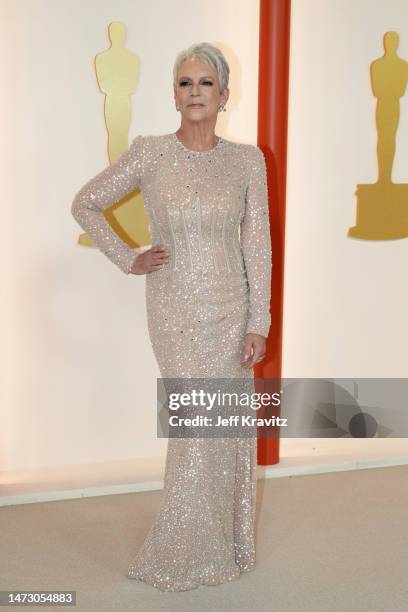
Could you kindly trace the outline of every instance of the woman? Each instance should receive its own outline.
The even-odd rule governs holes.
[[[84,186],[73,200],[72,214],[102,252],[126,274],[146,274],[146,298],[148,329],[153,349],[163,378],[253,378],[252,366],[263,359],[270,323],[271,251],[265,162],[261,150],[256,146],[236,143],[216,136],[214,130],[219,110],[224,110],[228,97],[229,67],[221,51],[207,42],[191,46],[177,56],[173,71],[175,104],[181,115],[181,124],[177,132],[156,136],[136,136],[126,152]],[[252,437],[202,438],[169,438],[161,508],[143,544],[128,568],[127,577],[143,581],[161,590],[180,591],[237,579],[241,572],[253,571],[255,564],[255,542],[254,529],[256,473],[256,439]],[[122,241],[107,222],[102,211],[136,188],[142,189],[153,247],[140,254]]]

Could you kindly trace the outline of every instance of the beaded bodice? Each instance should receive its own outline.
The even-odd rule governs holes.
[[[101,210],[117,201],[134,188],[141,188],[149,223],[152,244],[164,244],[170,251],[170,261],[160,269],[146,275],[146,282],[159,284],[174,283],[190,284],[192,291],[214,290],[219,286],[247,283],[250,297],[250,318],[247,330],[267,336],[270,324],[269,306],[271,275],[271,249],[265,161],[262,151],[257,146],[236,143],[220,138],[214,148],[204,151],[193,151],[184,146],[175,133],[156,136],[136,136],[126,152],[82,188],[75,197],[72,208],[73,215],[94,240],[99,248],[125,273],[129,273],[136,254],[134,250],[120,239],[107,222]]]

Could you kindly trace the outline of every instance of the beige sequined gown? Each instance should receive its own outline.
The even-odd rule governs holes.
[[[170,251],[169,262],[159,270],[146,274],[146,300],[148,328],[153,349],[163,378],[183,377],[253,378],[253,370],[241,367],[245,333],[252,332],[267,336],[270,325],[271,252],[265,163],[262,151],[256,146],[236,143],[220,138],[214,148],[204,152],[193,151],[185,147],[174,133],[156,136],[136,136],[127,150],[118,159],[83,186],[73,201],[71,213],[104,254],[127,275],[136,254],[111,228],[101,211],[136,188],[141,188],[149,221],[152,244],[164,244]],[[255,540],[254,527],[256,484],[256,438],[169,438],[161,507],[145,540],[128,568],[127,577],[143,581],[162,590],[173,591],[193,589],[203,584],[212,585],[237,579],[241,572],[253,570],[255,565]]]

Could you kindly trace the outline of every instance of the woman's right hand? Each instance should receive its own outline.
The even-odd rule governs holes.
[[[161,269],[164,264],[168,263],[169,259],[169,253],[163,245],[155,245],[142,253],[139,253],[133,262],[130,273],[141,275],[144,274]]]

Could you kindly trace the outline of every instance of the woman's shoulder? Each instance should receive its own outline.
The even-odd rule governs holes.
[[[134,143],[140,145],[144,147],[153,147],[162,144],[167,139],[168,135],[166,134],[159,135],[147,134],[148,135],[137,134],[132,140],[132,144]]]
[[[231,149],[231,150],[244,156],[250,159],[258,158],[263,155],[262,149],[256,145],[248,143],[231,141],[231,140],[224,139],[224,141]]]
[[[134,156],[143,160],[143,167],[146,172],[152,165],[158,159],[160,155],[164,155],[169,150],[170,140],[168,134],[155,135],[153,134],[137,134],[132,140],[129,148]]]
[[[252,157],[259,158],[264,156],[262,149],[258,146],[253,144],[245,143],[244,145],[246,154]]]
[[[231,158],[235,160],[239,160],[240,165],[246,169],[250,174],[254,168],[261,168],[265,166],[266,162],[265,156],[262,150],[259,146],[249,143],[227,141],[228,145],[228,149],[232,152]]]
[[[177,141],[175,137],[175,133],[155,134],[138,135],[133,139],[132,144],[146,155],[150,152],[152,159],[167,153],[171,153],[175,146]]]

